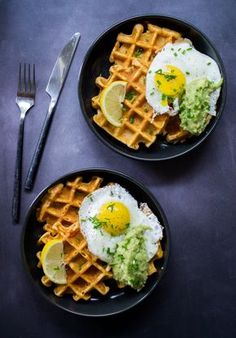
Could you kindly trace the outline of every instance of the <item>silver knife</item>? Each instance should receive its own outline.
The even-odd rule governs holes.
[[[48,110],[40,136],[33,157],[27,176],[25,184],[25,189],[30,190],[32,189],[36,175],[47,137],[58,100],[60,95],[67,76],[68,72],[80,38],[80,33],[76,32],[65,46],[58,57],[51,74],[46,88],[46,92],[50,95],[51,99]]]

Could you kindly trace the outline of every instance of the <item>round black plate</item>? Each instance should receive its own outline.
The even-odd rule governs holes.
[[[161,207],[150,192],[143,186],[132,178],[122,173],[105,169],[90,168],[92,169],[84,169],[64,176],[59,179],[46,188],[39,194],[30,207],[26,219],[22,234],[22,253],[24,264],[34,284],[40,291],[43,296],[55,305],[67,311],[77,314],[87,316],[106,316],[122,312],[134,306],[139,303],[150,294],[160,281],[166,269],[169,252],[169,241],[170,239],[168,223],[165,215]],[[36,220],[36,211],[43,197],[49,188],[60,182],[64,183],[69,180],[73,180],[77,176],[81,176],[86,180],[90,180],[93,175],[104,178],[103,184],[110,182],[114,182],[118,183],[129,191],[132,196],[139,202],[146,202],[152,210],[157,216],[164,229],[163,230],[164,234],[162,242],[162,246],[164,250],[164,255],[163,259],[157,261],[158,272],[149,277],[145,286],[139,293],[129,288],[120,289],[112,282],[110,292],[105,296],[94,294],[88,302],[84,301],[74,302],[70,294],[60,298],[54,295],[52,286],[51,288],[44,287],[40,280],[43,274],[41,269],[37,268],[37,261],[36,254],[39,249],[36,242],[43,232],[42,224]]]
[[[145,15],[128,19],[113,26],[101,35],[90,47],[86,55],[80,71],[79,83],[78,88],[78,92],[83,114],[89,126],[98,137],[102,141],[108,146],[121,154],[135,159],[149,161],[156,161],[169,159],[177,157],[187,153],[200,145],[214,129],[222,113],[224,107],[226,96],[226,76],[223,64],[221,58],[212,44],[206,36],[196,28],[190,24],[181,20],[171,17],[155,15]],[[216,61],[220,69],[224,81],[219,99],[217,105],[217,115],[210,123],[204,132],[199,137],[194,137],[182,144],[169,144],[163,140],[159,139],[147,149],[144,145],[141,145],[139,150],[133,150],[115,139],[94,123],[93,124],[92,117],[96,112],[91,105],[91,98],[99,93],[99,91],[95,84],[95,78],[101,74],[107,78],[109,74],[109,68],[111,64],[109,61],[109,56],[116,40],[117,35],[121,32],[128,34],[132,33],[132,28],[136,23],[140,23],[146,26],[147,22],[178,31],[186,38],[190,39],[197,50],[210,56]]]

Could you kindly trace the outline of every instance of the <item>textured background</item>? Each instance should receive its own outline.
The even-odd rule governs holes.
[[[236,119],[234,97],[236,90],[235,62],[236,58],[236,4],[235,0],[133,1],[75,1],[23,1],[0,1],[0,160],[0,233],[0,320],[2,337],[182,337],[236,337],[236,258],[235,208],[236,186],[235,164],[236,158]],[[48,304],[34,289],[24,271],[20,256],[20,237],[25,214],[29,205],[41,189],[60,176],[71,171],[90,166],[97,166],[118,169],[134,175],[152,191],[163,207],[169,219],[172,237],[171,255],[168,272],[160,285],[146,301],[135,309],[122,315],[106,319],[89,319],[71,315]],[[165,14],[190,21],[206,34],[215,45],[224,61],[228,77],[228,97],[223,117],[215,131],[200,149],[181,159],[156,164],[137,162],[123,157],[107,148],[91,133],[81,114],[76,92],[79,68],[86,51],[95,38],[110,26],[121,19],[144,13]],[[60,99],[47,142],[33,192],[22,194],[22,211],[21,224],[13,226],[11,220],[11,204],[19,115],[15,101],[18,65],[19,61],[37,63],[37,100],[35,106],[26,118],[23,172],[25,178],[49,102],[45,89],[51,71],[57,56],[63,45],[75,31],[81,31],[82,38]]]

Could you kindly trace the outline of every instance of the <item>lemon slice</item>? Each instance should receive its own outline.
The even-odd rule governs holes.
[[[43,249],[41,253],[41,261],[44,273],[51,281],[57,284],[65,284],[67,280],[66,279],[66,275],[64,259],[63,241],[62,240],[54,239],[56,240],[51,240],[47,242]]]
[[[100,103],[102,111],[107,120],[114,126],[119,127],[122,125],[122,104],[125,98],[127,82],[123,81],[116,81],[114,82],[113,82],[107,87],[102,91],[100,98]]]

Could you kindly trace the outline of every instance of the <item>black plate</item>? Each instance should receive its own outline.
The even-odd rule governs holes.
[[[208,136],[212,132],[219,120],[224,108],[226,96],[226,75],[222,61],[218,53],[206,36],[196,28],[190,24],[181,20],[171,17],[155,15],[145,15],[128,19],[113,26],[105,32],[92,44],[87,53],[81,68],[78,88],[78,92],[83,114],[89,126],[102,142],[114,150],[121,154],[135,159],[149,161],[156,161],[174,158],[185,154],[199,146]],[[204,132],[199,137],[194,137],[182,144],[169,144],[163,140],[159,139],[147,149],[144,145],[141,145],[139,150],[133,150],[115,139],[94,123],[92,121],[92,117],[96,112],[91,105],[91,98],[98,94],[98,89],[95,84],[95,78],[101,74],[107,78],[109,74],[109,68],[111,64],[109,61],[109,56],[114,45],[119,32],[130,34],[134,25],[140,23],[146,26],[147,22],[178,31],[186,38],[190,39],[197,50],[210,56],[216,61],[220,69],[224,81],[219,99],[217,105],[217,115],[210,123]]]
[[[55,305],[69,312],[86,316],[106,316],[122,312],[138,304],[151,293],[160,281],[166,269],[169,253],[169,245],[170,237],[168,223],[165,215],[161,207],[150,192],[143,186],[132,178],[120,172],[103,169],[92,168],[90,169],[84,169],[64,176],[59,179],[46,188],[39,194],[30,207],[26,219],[22,234],[22,253],[24,264],[34,284],[45,298]],[[164,250],[164,255],[163,259],[157,261],[158,272],[149,277],[145,286],[139,293],[130,288],[118,289],[113,282],[110,292],[105,296],[100,296],[96,293],[88,302],[84,301],[74,302],[70,294],[60,298],[54,295],[53,288],[48,288],[42,285],[40,280],[43,274],[41,269],[37,268],[37,261],[36,254],[38,250],[37,241],[43,232],[42,225],[36,219],[36,210],[47,191],[52,186],[61,182],[64,183],[69,180],[73,180],[77,176],[81,176],[86,180],[90,180],[93,175],[96,175],[104,178],[104,184],[111,182],[116,182],[128,190],[133,197],[139,202],[146,202],[158,218],[164,228],[163,231],[164,234],[162,242],[162,246]]]

